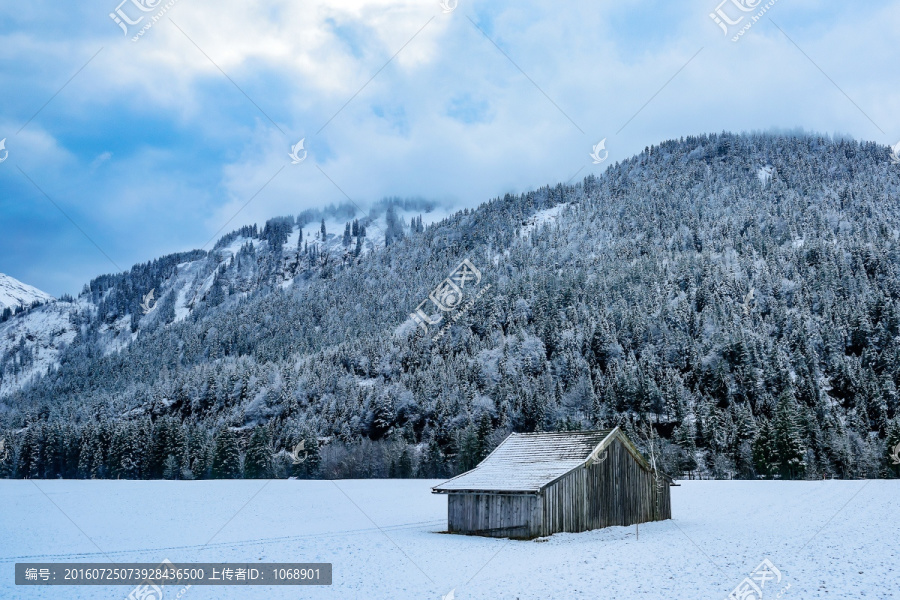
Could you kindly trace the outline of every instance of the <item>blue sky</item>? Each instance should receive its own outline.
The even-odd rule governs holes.
[[[735,43],[729,38],[767,4],[758,0],[620,1],[457,1],[455,10],[445,13],[438,2],[273,0],[251,3],[228,0],[179,0],[135,43],[130,38],[165,7],[168,0],[87,1],[60,8],[57,2],[39,0],[0,6],[0,139],[7,138],[0,162],[0,271],[54,294],[75,293],[92,277],[173,252],[200,247],[229,220],[226,229],[351,198],[361,206],[385,196],[420,196],[468,207],[508,192],[520,192],[597,172],[663,139],[706,132],[801,128],[893,144],[900,140],[900,73],[895,33],[900,30],[900,4],[884,0],[864,3],[779,0]],[[731,19],[745,18],[726,35],[708,16],[718,8]],[[610,158],[595,166],[587,154],[604,137]],[[303,163],[291,165],[289,150],[302,137],[309,155]],[[126,36],[109,15],[118,9],[134,22]]]

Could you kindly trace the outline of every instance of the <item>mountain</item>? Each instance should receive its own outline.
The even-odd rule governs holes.
[[[204,312],[227,298],[236,299],[264,288],[290,287],[296,278],[309,278],[314,271],[331,272],[384,247],[416,227],[446,215],[447,211],[433,202],[417,199],[388,198],[378,203],[364,216],[354,216],[360,211],[349,205],[306,211],[296,217],[278,217],[270,220],[262,227],[248,226],[221,237],[210,252],[193,251],[168,255],[148,263],[136,265],[127,273],[100,276],[88,283],[77,298],[66,297],[26,312],[7,323],[0,322],[0,397],[20,389],[37,377],[59,367],[63,352],[76,338],[76,332],[91,333],[91,345],[102,355],[118,352],[130,345],[142,333],[162,325],[180,322],[191,316],[198,307]],[[346,241],[344,234],[347,227],[356,234]]]
[[[29,285],[23,283],[7,275],[0,273],[0,314],[7,309],[11,311],[21,308],[26,308],[35,303],[44,303],[54,300],[51,296]]]
[[[14,450],[1,468],[8,476],[93,477],[442,476],[470,468],[510,431],[622,427],[670,473],[697,472],[718,477],[872,477],[900,475],[889,459],[889,449],[900,442],[900,173],[883,145],[817,136],[723,133],[666,141],[575,185],[557,185],[501,198],[444,217],[396,199],[381,203],[377,218],[355,216],[353,206],[273,220],[224,235],[211,250],[172,255],[91,281],[78,297],[42,305],[0,323],[0,434]]]

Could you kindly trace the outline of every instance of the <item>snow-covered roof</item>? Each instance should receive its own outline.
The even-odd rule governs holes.
[[[433,492],[479,491],[494,492],[538,492],[541,488],[574,469],[586,463],[590,456],[614,430],[601,431],[551,432],[520,434],[513,433],[509,436],[475,468],[434,487]]]

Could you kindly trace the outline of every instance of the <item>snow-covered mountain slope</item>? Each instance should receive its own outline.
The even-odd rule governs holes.
[[[17,316],[0,325],[0,359],[4,359],[15,352],[16,360],[13,364],[4,365],[3,373],[0,377],[0,396],[22,387],[36,376],[46,373],[57,366],[60,352],[76,338],[77,304],[55,301]],[[89,307],[82,305],[82,311],[89,314]]]
[[[270,220],[264,227],[249,226],[222,237],[210,252],[194,251],[164,257],[134,267],[127,273],[100,276],[88,284],[77,298],[58,301],[38,290],[0,273],[0,313],[4,306],[30,308],[35,300],[42,304],[0,322],[0,397],[22,387],[35,378],[58,367],[60,354],[79,332],[95,340],[101,355],[107,356],[128,347],[143,332],[188,319],[197,308],[213,308],[226,301],[235,302],[266,287],[302,285],[305,280],[366,259],[369,255],[431,223],[446,217],[450,212],[429,202],[396,200],[380,202],[364,217],[352,218],[358,211],[355,207],[341,206],[319,211],[309,211],[297,217],[281,217]],[[343,234],[350,227],[349,239]]]
[[[16,309],[18,307],[27,307],[36,302],[48,302],[54,299],[53,297],[31,286],[21,282],[7,275],[0,273],[0,311],[6,308]]]
[[[30,457],[61,427],[70,427],[67,457],[95,451],[95,439],[135,439],[133,457],[154,447],[145,437],[161,416],[179,423],[188,439],[209,440],[172,453],[194,478],[208,476],[214,436],[234,431],[248,444],[250,432],[263,423],[276,449],[326,439],[345,446],[322,449],[321,474],[336,478],[389,475],[400,468],[426,475],[469,470],[484,451],[510,431],[577,429],[653,426],[663,439],[663,471],[699,471],[722,477],[880,477],[895,468],[887,457],[900,440],[900,175],[885,145],[819,137],[725,133],[666,141],[583,181],[499,197],[423,227],[413,203],[396,202],[364,217],[351,206],[277,218],[227,234],[211,249],[167,256],[90,282],[74,302],[54,302],[0,323],[0,383],[0,431],[14,432],[17,456]],[[114,463],[122,447],[71,463],[21,464],[20,474],[50,477],[163,476],[165,453]],[[37,331],[52,308],[69,312],[53,318],[74,337],[61,351]]]

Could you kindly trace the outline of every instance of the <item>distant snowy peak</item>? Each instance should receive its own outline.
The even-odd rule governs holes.
[[[29,285],[23,283],[7,275],[0,273],[0,311],[6,308],[10,308],[14,309],[19,306],[29,306],[36,301],[45,302],[53,300],[53,297]]]

